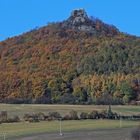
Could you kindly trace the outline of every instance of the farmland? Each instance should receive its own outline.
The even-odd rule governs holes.
[[[33,136],[38,134],[42,134],[49,133],[58,134],[59,136],[59,121],[52,121],[50,122],[29,123],[25,123],[27,122],[9,124],[1,124],[0,127],[0,132],[2,133],[6,133],[7,136],[6,137],[10,139],[13,137],[13,138],[19,137],[19,138],[27,136]],[[77,132],[81,131],[96,130],[101,130],[103,129],[107,131],[109,129],[116,129],[120,128],[120,124],[119,121],[111,120],[87,120],[81,121],[82,120],[78,121],[64,121],[62,122],[62,126],[64,133],[67,132]],[[123,121],[122,123],[122,127],[125,128],[130,128],[134,127],[138,125],[138,122],[134,121]],[[12,139],[14,140],[16,139]],[[42,140],[44,140],[43,138]]]
[[[68,112],[73,109],[79,112],[88,112],[94,110],[99,110],[97,111],[103,110],[107,110],[108,108],[108,106],[104,106],[102,105],[98,106],[92,105],[23,105],[25,104],[17,105],[1,104],[0,107],[0,111],[5,110],[9,113],[7,114],[13,115],[17,115],[22,116],[26,113],[36,113],[41,112],[46,113],[56,111],[62,114],[64,114]],[[140,114],[140,107],[138,106],[123,106],[117,105],[119,106],[112,106],[112,111],[115,112],[119,114],[119,113],[127,115],[136,114]]]
[[[124,128],[122,129],[112,129],[98,130],[94,130],[90,131],[92,130],[86,131],[67,132],[62,136],[57,135],[59,134],[53,133],[45,134],[30,136],[19,139],[22,140],[46,140],[46,138],[50,140],[131,140],[131,132],[133,129],[128,128]],[[18,139],[17,139],[15,140],[20,140]]]
[[[95,137],[97,140],[101,140],[103,138],[106,140],[112,140],[111,137],[114,140],[118,140],[114,138],[124,139],[126,137],[130,137],[130,132],[131,132],[133,128],[137,127],[139,125],[139,121],[131,120],[112,120],[102,119],[94,120],[90,120],[86,119],[88,120],[72,120],[62,121],[62,131],[64,134],[63,138],[59,136],[59,132],[60,122],[56,120],[54,121],[42,121],[34,123],[25,122],[23,121],[16,123],[4,123],[0,124],[0,140],[3,140],[3,136],[4,132],[6,135],[6,139],[11,140],[47,140],[45,139],[54,140],[61,139],[61,140],[65,139],[72,140],[82,140],[86,138],[87,140],[91,140],[92,137]],[[0,107],[0,111],[4,111],[4,110],[8,112],[8,116],[12,116],[17,115],[21,117],[19,118],[22,118],[24,114],[28,113],[32,114],[33,113],[37,113],[42,112],[46,114],[48,114],[48,112],[52,112],[56,111],[62,114],[63,115],[67,113],[72,109],[78,112],[78,113],[83,112],[89,112],[95,110],[100,111],[109,109],[108,108],[108,106],[104,106],[84,105],[17,105],[1,104]],[[129,115],[140,114],[140,107],[138,106],[112,106],[112,111],[115,112],[119,114]]]

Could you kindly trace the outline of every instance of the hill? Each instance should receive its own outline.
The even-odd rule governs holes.
[[[0,101],[10,103],[60,103],[83,104],[126,104],[132,102],[140,101],[140,38],[126,34],[121,32],[114,26],[106,24],[100,20],[92,17],[88,17],[86,13],[83,9],[79,10],[74,10],[69,18],[64,21],[56,23],[52,23],[46,26],[36,29],[15,37],[6,40],[0,43]]]

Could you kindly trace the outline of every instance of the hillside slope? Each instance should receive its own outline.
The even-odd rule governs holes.
[[[140,38],[122,33],[115,27],[104,23],[101,20],[88,17],[85,11],[80,9],[81,10],[74,10],[69,18],[62,22],[49,24],[49,25],[33,30],[16,37],[10,38],[0,43],[0,101],[5,102],[18,103],[16,102],[35,103],[66,103],[87,104],[91,103],[100,104],[124,104],[140,100]]]

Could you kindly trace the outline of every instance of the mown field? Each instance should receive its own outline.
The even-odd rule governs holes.
[[[0,124],[0,130],[1,134],[6,133],[6,138],[10,140],[17,137],[22,138],[22,137],[31,135],[32,136],[38,134],[50,133],[51,132],[55,133],[59,135],[59,121],[50,121],[52,122],[48,122],[30,123],[24,122],[18,123],[4,124]],[[87,130],[93,130],[93,131],[98,129],[111,129],[120,128],[120,121],[118,120],[82,120],[78,121],[63,121],[62,124],[62,131],[65,132],[69,131],[70,132],[80,131]],[[136,121],[122,121],[122,128],[129,127],[127,128],[131,128],[137,126],[139,123]]]
[[[99,110],[107,110],[108,108],[108,106],[104,106],[100,105],[101,106],[89,105],[23,105],[25,104],[18,105],[0,104],[0,111],[2,111],[4,110],[8,112],[8,114],[13,115],[17,115],[22,116],[26,113],[37,113],[41,112],[45,113],[52,112],[56,111],[62,114],[68,113],[71,109],[75,110],[80,113],[81,112],[87,112],[95,110],[101,111]],[[118,114],[120,113],[125,115],[129,115],[140,114],[140,106],[121,106],[117,105],[119,106],[112,106],[112,111],[118,113]]]
[[[55,139],[56,140],[60,138],[55,138],[59,133],[60,122],[58,121],[45,121],[41,122],[33,123],[26,122],[14,123],[10,123],[0,124],[0,140],[4,140],[3,133],[6,133],[6,140],[36,140],[45,140],[48,138],[51,140]],[[92,138],[92,135],[97,135],[92,133],[96,131],[105,130],[103,133],[106,134],[107,132],[111,134],[111,130],[113,129],[112,135],[113,134],[117,135],[116,132],[117,131],[118,137],[121,135],[118,133],[118,129],[119,131],[123,128],[127,128],[131,129],[139,125],[140,123],[139,121],[135,121],[123,120],[122,121],[118,120],[105,120],[99,119],[101,120],[84,120],[62,121],[62,130],[64,133],[68,133],[72,134],[70,136],[72,138],[66,138],[70,140],[71,140],[75,138],[75,140],[81,139],[85,137],[85,136],[77,138],[76,134],[73,135],[73,133],[78,133],[79,135],[83,134],[82,131],[88,133],[86,134],[90,136],[89,139]],[[21,118],[24,114],[29,113],[37,113],[42,112],[46,114],[49,112],[53,112],[56,111],[62,114],[68,113],[72,109],[77,111],[78,113],[83,112],[88,112],[94,110],[99,110],[97,111],[109,109],[108,108],[108,106],[104,106],[84,105],[16,105],[0,104],[0,111],[4,111],[4,110],[8,112],[8,116],[19,115]],[[128,115],[140,114],[140,107],[138,106],[112,106],[112,111],[115,112],[123,114]],[[88,131],[92,132],[89,135]],[[110,138],[108,137],[107,136],[107,140]],[[38,138],[41,137],[42,135],[42,138]],[[104,138],[105,134],[103,137]]]
[[[27,136],[21,138],[13,139],[16,140],[132,140],[131,134],[134,129],[128,128],[123,128],[119,129],[115,128],[117,129],[111,129],[97,130],[99,129],[95,130],[81,131],[82,130],[78,131],[65,132],[63,136],[61,136],[56,133],[46,133],[37,135]]]

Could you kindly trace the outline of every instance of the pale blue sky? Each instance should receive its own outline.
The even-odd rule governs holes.
[[[3,40],[9,37],[17,35],[30,30],[36,27],[37,26],[43,26],[47,24],[48,22],[57,21],[61,21],[69,17],[70,14],[73,9],[82,8],[84,8],[87,12],[89,16],[94,16],[99,18],[105,22],[114,25],[122,31],[131,34],[135,35],[140,36],[140,0],[0,0],[0,40]]]

